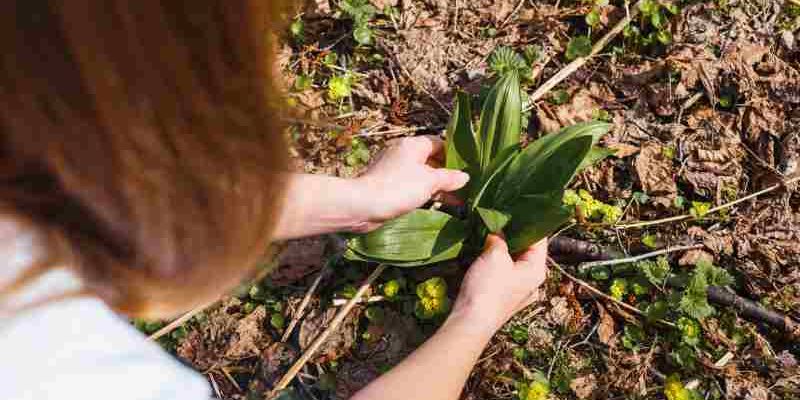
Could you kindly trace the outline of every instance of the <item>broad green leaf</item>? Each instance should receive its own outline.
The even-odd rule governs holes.
[[[585,137],[591,138],[591,144],[595,143],[610,129],[611,125],[607,123],[598,121],[592,121],[574,125],[563,129],[556,133],[546,135],[532,143],[523,150],[508,167],[503,179],[497,190],[496,208],[503,208],[498,205],[509,205],[521,194],[534,194],[523,190],[523,187],[529,189],[528,181],[537,175],[544,175],[543,180],[550,176],[550,158],[564,144],[575,139]],[[567,163],[564,159],[560,163]],[[554,189],[560,190],[563,186]],[[552,187],[556,185],[546,185]],[[580,164],[581,159],[576,165]]]
[[[522,195],[507,211],[511,216],[511,221],[504,229],[510,251],[515,252],[523,251],[536,242],[551,234],[571,218],[571,213],[561,204],[561,191],[552,193],[533,195]]]
[[[466,230],[464,223],[443,212],[431,210],[415,210],[407,214],[388,222],[378,229],[367,234],[354,237],[348,240],[348,247],[365,258],[374,259],[390,262],[403,262],[427,260],[444,252],[450,251],[465,240]]]
[[[616,150],[612,149],[604,148],[593,146],[582,162],[578,168],[578,171],[582,171],[584,169],[594,165],[598,163],[606,158],[615,154]]]
[[[490,233],[496,233],[500,231],[507,225],[511,218],[509,214],[496,210],[487,208],[477,207],[477,211],[482,220],[486,226]]]
[[[571,140],[564,143],[560,146],[551,154],[533,165],[529,166],[533,171],[529,178],[523,182],[520,188],[522,194],[535,194],[544,193],[561,190],[569,183],[577,172],[580,165],[590,150],[592,141],[591,137],[583,136]]]
[[[492,208],[494,197],[496,194],[496,190],[507,166],[511,164],[520,151],[520,143],[507,148],[493,159],[483,178],[475,181],[474,185],[470,185],[470,199],[473,209],[482,204]],[[490,199],[484,200],[485,193],[491,193]]]
[[[522,98],[518,72],[514,70],[507,73],[495,83],[484,102],[480,118],[480,128],[478,134],[478,141],[480,149],[480,169],[482,174],[486,175],[489,167],[495,157],[505,149],[519,143],[520,139],[521,109]]]
[[[345,250],[344,257],[349,260],[381,263],[391,265],[397,267],[414,267],[432,264],[453,259],[458,257],[463,247],[463,242],[458,242],[451,247],[440,252],[426,259],[415,261],[405,261],[387,260],[376,258],[368,257],[357,252],[350,248]]]
[[[473,131],[471,119],[472,119],[472,113],[469,95],[460,91],[457,96],[457,102],[448,124],[447,131],[446,168],[462,170],[467,169],[475,169],[480,165],[478,150],[478,146]]]

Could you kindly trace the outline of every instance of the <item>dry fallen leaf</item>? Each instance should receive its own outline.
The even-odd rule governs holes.
[[[225,353],[225,357],[232,359],[239,359],[259,355],[262,349],[271,343],[271,338],[265,334],[263,327],[266,316],[266,310],[264,306],[260,305],[248,315],[240,320],[230,341],[229,347]]]
[[[635,168],[644,191],[651,196],[652,201],[665,207],[670,207],[678,193],[678,189],[674,179],[675,171],[672,160],[668,158],[664,155],[665,151],[662,145],[654,143],[649,143],[642,146],[640,154],[636,157]]]
[[[598,337],[601,342],[602,343],[612,348],[616,346],[615,336],[616,332],[615,322],[613,318],[603,305],[598,302],[595,302],[599,312],[599,316]]]
[[[713,263],[714,259],[713,255],[701,249],[693,249],[685,252],[678,262],[679,265],[684,266],[696,265],[698,262],[705,261]]]
[[[321,269],[327,260],[326,251],[329,241],[326,236],[307,238],[288,241],[285,246],[277,258],[278,262],[278,266],[269,276],[270,281],[277,286],[284,286],[295,282]]]
[[[597,377],[593,374],[589,374],[587,375],[581,376],[574,379],[570,382],[570,388],[575,394],[578,399],[587,399],[591,398],[593,394],[598,388]]]

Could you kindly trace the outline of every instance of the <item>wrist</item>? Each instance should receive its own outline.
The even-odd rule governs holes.
[[[506,320],[498,310],[493,310],[489,307],[467,299],[458,298],[451,312],[444,325],[459,326],[469,330],[473,334],[485,337],[489,339],[502,327]]]

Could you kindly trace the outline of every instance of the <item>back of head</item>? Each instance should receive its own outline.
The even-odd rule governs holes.
[[[5,2],[0,8],[0,203],[4,217],[23,221],[46,238],[47,249],[45,261],[30,266],[8,290],[22,285],[54,264],[66,264],[80,275],[88,291],[98,295],[119,311],[138,316],[164,316],[209,300],[240,281],[266,249],[283,188],[280,171],[286,165],[281,130],[275,115],[280,100],[271,77],[272,37],[269,24],[277,25],[283,13],[283,1],[184,0],[163,2],[156,0],[78,0],[74,1],[22,0]]]

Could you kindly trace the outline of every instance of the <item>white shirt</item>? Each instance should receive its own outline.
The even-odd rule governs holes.
[[[190,399],[194,400],[211,398],[210,386],[201,375],[179,363],[156,344],[149,341],[127,321],[116,314],[97,298],[83,297],[55,301],[11,315],[0,315],[0,399],[7,400],[35,399],[120,400]],[[16,223],[0,219],[0,285],[7,283],[34,260],[39,244],[33,234],[20,230]],[[9,299],[0,299],[0,305],[25,303],[80,286],[80,281],[71,273],[65,270],[53,270]]]

